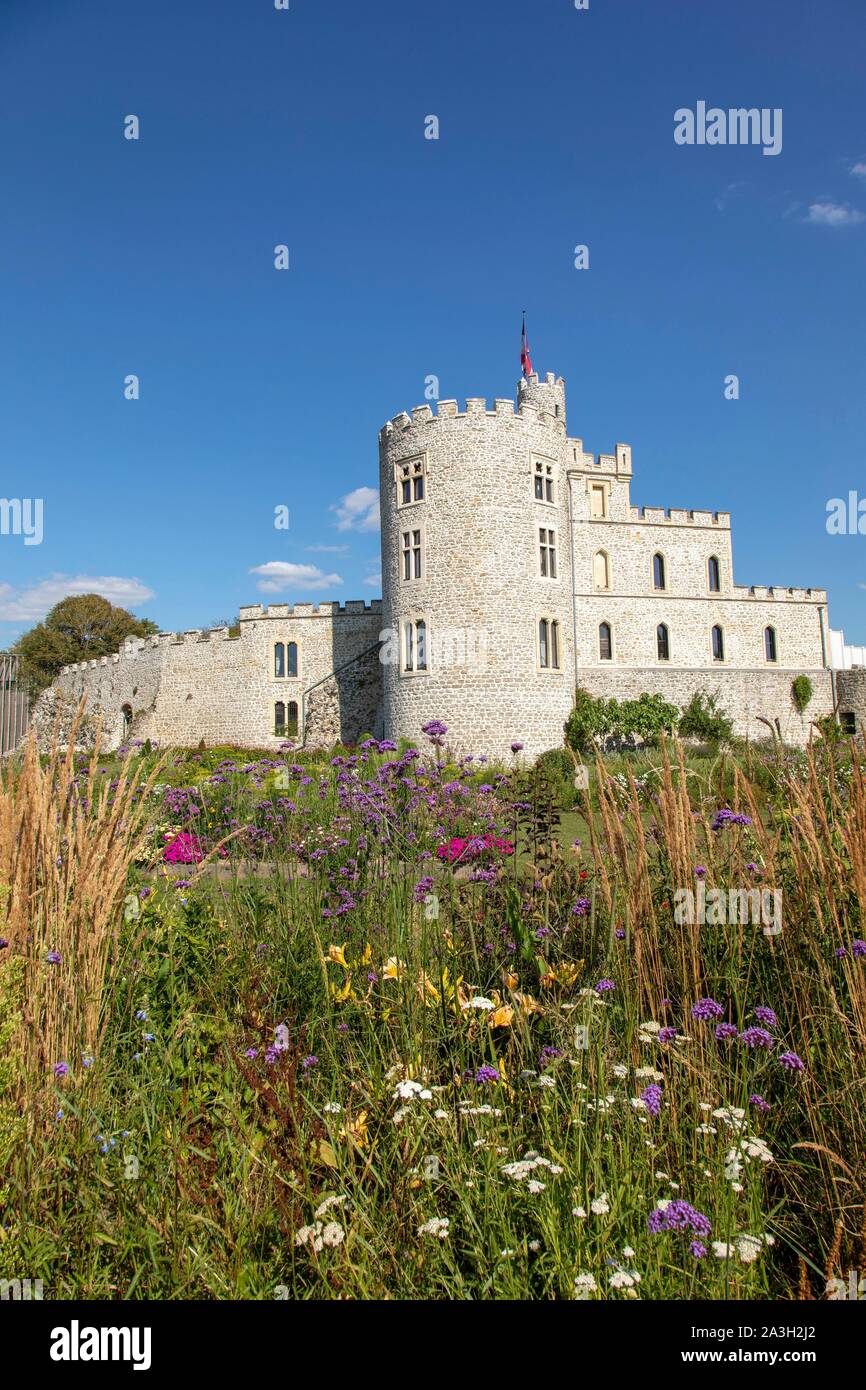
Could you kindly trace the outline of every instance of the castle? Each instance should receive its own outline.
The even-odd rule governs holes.
[[[417,739],[423,723],[436,718],[448,724],[450,744],[464,751],[504,758],[517,740],[530,757],[561,744],[576,684],[596,695],[623,699],[654,692],[682,708],[698,689],[715,693],[741,735],[767,737],[765,720],[778,721],[785,740],[802,744],[813,720],[838,708],[845,729],[861,731],[866,720],[866,672],[832,670],[825,591],[736,585],[733,578],[730,517],[727,513],[632,506],[632,455],[628,444],[596,458],[567,433],[564,380],[532,374],[518,383],[518,401],[469,399],[461,412],[454,400],[396,415],[379,435],[383,598],[372,602],[251,606],[240,609],[240,636],[221,628],[131,640],[112,657],[66,667],[33,712],[43,737],[59,710],[62,722],[85,692],[90,716],[101,716],[109,747],[135,737],[177,745],[226,743],[274,750],[288,738],[309,747],[355,742],[362,735]],[[797,714],[790,691],[797,675],[809,676],[814,694],[805,715]]]

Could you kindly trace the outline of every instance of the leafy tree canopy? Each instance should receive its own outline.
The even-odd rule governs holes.
[[[142,619],[95,593],[64,598],[50,610],[45,619],[22,636],[12,649],[20,656],[20,680],[34,698],[54,680],[64,665],[112,654],[120,648],[127,637],[146,637],[159,631],[157,625],[148,619]]]

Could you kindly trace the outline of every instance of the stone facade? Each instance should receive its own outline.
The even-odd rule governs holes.
[[[115,747],[129,737],[183,746],[224,743],[257,748],[276,748],[288,737],[290,706],[295,706],[300,734],[316,745],[329,746],[341,737],[352,740],[365,733],[381,733],[381,704],[378,653],[382,620],[380,600],[369,603],[251,606],[240,610],[240,636],[230,637],[227,627],[130,640],[116,655],[68,667],[40,699],[33,714],[43,743],[58,713],[63,734],[82,695],[86,694],[89,730],[101,718],[106,747]],[[297,675],[289,675],[288,643],[297,649]],[[276,645],[283,646],[283,677],[276,676]],[[277,705],[282,705],[286,726],[278,730]]]
[[[62,722],[85,692],[91,719],[101,716],[111,745],[129,736],[182,745],[223,742],[252,747],[278,746],[285,736],[275,717],[281,706],[296,713],[300,741],[320,747],[366,734],[415,740],[426,720],[444,719],[453,748],[503,758],[517,740],[531,757],[560,744],[576,683],[597,695],[622,699],[653,691],[682,707],[698,689],[716,694],[743,735],[766,738],[768,719],[793,743],[807,740],[811,721],[835,708],[825,591],[736,586],[727,513],[631,506],[632,454],[625,443],[596,458],[567,433],[565,383],[552,374],[519,382],[518,399],[468,400],[462,412],[454,400],[400,414],[385,425],[379,436],[383,591],[382,602],[242,608],[237,639],[224,630],[171,634],[129,643],[113,657],[66,669],[36,707],[41,733],[59,712]],[[815,694],[804,717],[797,714],[791,698],[792,680],[808,674]],[[852,671],[844,697],[862,725],[864,672]],[[292,642],[298,663],[276,676],[275,648]]]

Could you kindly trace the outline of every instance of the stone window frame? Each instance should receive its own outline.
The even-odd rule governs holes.
[[[401,584],[409,584],[416,583],[426,578],[426,524],[422,521],[416,521],[414,517],[408,525],[401,522],[399,530],[399,572]],[[416,575],[414,571],[414,541],[410,541],[409,554],[413,557],[412,572],[408,578],[404,575],[404,560],[406,552],[403,545],[404,535],[409,534],[411,538],[414,532],[420,532],[420,573]]]
[[[608,665],[608,662],[613,663],[615,659],[615,643],[614,624],[608,619],[602,619],[598,625],[596,637],[598,660],[600,664]],[[602,654],[602,628],[606,628],[607,632],[609,648],[609,656],[605,657]]]
[[[671,644],[670,639],[670,629],[667,623],[661,621],[656,628],[656,661],[660,664],[669,664],[671,658],[670,653]],[[662,644],[661,633],[664,632],[664,639],[665,655],[663,656],[660,649]]]
[[[652,554],[651,567],[651,585],[653,593],[663,593],[667,592],[669,588],[668,581],[668,568],[667,559],[663,551],[657,550]],[[657,560],[660,562],[659,569],[661,581],[660,585],[656,583],[656,578],[657,574],[656,565]]]
[[[727,663],[727,646],[724,629],[721,623],[713,623],[710,629],[710,656],[712,665],[723,665]],[[719,633],[721,655],[717,657],[715,653],[715,632]]]
[[[397,461],[394,466],[396,505],[398,511],[411,507],[422,505],[428,498],[428,478],[427,453],[423,452]],[[403,500],[403,485],[407,480],[410,484],[410,500]],[[415,480],[420,478],[422,487],[422,497],[415,497]]]
[[[602,547],[593,553],[591,564],[591,581],[593,590],[598,593],[611,591],[611,564],[610,553]],[[595,575],[595,562],[599,556],[603,557],[605,566],[606,582],[604,585],[597,585]]]
[[[534,502],[540,505],[558,507],[558,493],[557,464],[555,460],[543,455],[531,454],[531,460],[532,494]],[[538,497],[536,488],[539,480],[542,484],[542,490],[545,495]],[[549,490],[551,496],[546,495]]]
[[[705,574],[708,593],[720,593],[722,588],[722,570],[720,558],[715,553],[707,557],[705,569]],[[713,587],[711,565],[715,563],[716,569],[717,587]]]
[[[299,703],[294,700],[285,701],[281,699],[274,702],[273,711],[273,731],[275,737],[293,738],[297,736],[300,726]],[[283,711],[283,721],[281,724],[279,710]],[[294,707],[294,718],[290,713]]]
[[[610,521],[610,480],[598,480],[590,478],[587,482],[587,517],[591,522]],[[593,492],[596,488],[602,494],[602,516],[594,516],[592,510],[592,502]]]
[[[539,566],[538,577],[543,580],[551,582],[557,582],[559,578],[558,567],[558,528],[553,525],[543,527],[536,527],[538,551],[538,562]]]
[[[419,611],[402,615],[399,622],[399,671],[401,678],[411,679],[428,676],[431,670],[430,625],[426,612]],[[425,665],[419,668],[417,664],[418,640],[417,628],[419,623],[424,624],[424,647]],[[410,626],[412,631],[412,666],[407,668],[407,630]]]
[[[839,710],[839,722],[842,733],[848,737],[852,737],[856,736],[857,730],[857,721],[855,712],[850,710]]]
[[[560,619],[549,613],[542,613],[538,618],[535,625],[536,670],[538,674],[559,676],[563,674],[562,655],[562,625]],[[542,661],[542,623],[547,626],[546,640],[548,660],[546,664]],[[550,658],[555,655],[556,659],[555,664]]]
[[[762,639],[764,659],[767,664],[772,665],[779,665],[778,651],[779,647],[777,630],[772,624],[768,624],[763,627]],[[769,654],[772,649],[772,655]]]
[[[280,640],[274,641],[271,649],[272,663],[271,672],[273,680],[282,681],[292,681],[300,679],[300,644],[293,639],[288,641]],[[277,650],[283,648],[283,675],[277,674]],[[290,648],[295,649],[295,672],[290,672]]]

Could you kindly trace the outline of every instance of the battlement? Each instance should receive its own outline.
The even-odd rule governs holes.
[[[382,613],[382,599],[375,599],[368,602],[361,600],[348,600],[342,604],[337,601],[314,604],[275,604],[265,607],[261,604],[242,606],[239,611],[240,624],[252,621],[295,618],[346,616]]]
[[[732,590],[733,597],[741,599],[774,600],[781,602],[794,601],[820,604],[828,602],[826,590],[806,588],[787,588],[779,586],[763,586],[755,585],[749,586],[733,585]]]
[[[537,419],[544,414],[556,419],[564,430],[564,379],[548,372],[545,381],[540,383],[538,374],[534,374],[526,381],[520,381],[517,402],[510,398],[495,398],[492,403],[485,398],[466,398],[462,411],[456,399],[446,399],[436,402],[436,411],[430,404],[413,407],[411,415],[404,410],[385,423],[380,431],[379,438],[382,444],[393,435],[402,433],[415,426],[435,425],[442,420],[471,420],[475,422],[485,419],[523,421]],[[549,387],[552,392],[553,410],[544,394]],[[540,393],[533,398],[533,391]]]
[[[644,507],[630,507],[629,521],[637,522],[698,527],[699,526],[730,530],[731,526],[730,513],[696,509]]]
[[[179,632],[161,632],[147,638],[128,638],[118,651],[110,655],[64,666],[61,671],[62,675],[113,665],[137,659],[144,653],[169,647],[226,641],[233,642],[240,640],[238,636],[231,636],[228,626],[219,626],[209,629],[192,629]],[[382,610],[382,599],[368,601],[363,600],[315,604],[276,604],[269,607],[251,605],[240,608],[240,622],[275,619],[313,617],[326,618],[380,614]]]
[[[614,455],[600,454],[596,456],[591,452],[585,452],[582,439],[574,438],[567,441],[572,453],[570,472],[597,471],[619,476],[632,474],[632,446],[622,443],[616,443]]]

